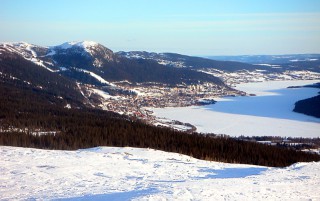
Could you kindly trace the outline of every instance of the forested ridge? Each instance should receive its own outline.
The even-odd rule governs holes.
[[[320,118],[320,95],[313,97],[307,99],[301,100],[295,103],[295,107],[293,111],[300,113],[301,113],[312,116],[319,118]]]
[[[295,104],[295,106],[293,111],[296,112],[301,113],[319,118],[320,118],[320,95],[319,95],[313,97],[298,101]],[[307,87],[316,88],[320,89],[320,83],[316,83],[316,84],[304,86]],[[320,92],[318,93],[320,94]]]
[[[183,55],[175,53],[156,53],[141,51],[132,51],[130,52],[117,52],[116,54],[121,56],[124,57],[128,56],[132,58],[133,59],[137,56],[150,60],[156,60],[161,61],[159,60],[171,61],[166,64],[166,65],[170,66],[175,67],[176,63],[181,64],[188,68],[194,69],[213,68],[220,70],[227,71],[231,72],[244,69],[249,70],[259,69],[262,67],[252,65],[252,64],[238,62],[230,61],[216,60],[200,57],[191,56]],[[135,57],[131,56],[134,55]]]

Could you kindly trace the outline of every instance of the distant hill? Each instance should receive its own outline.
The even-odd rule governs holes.
[[[231,56],[207,56],[206,58],[218,60],[229,61],[242,62],[259,65],[263,64],[279,66],[280,68],[281,66],[283,70],[307,70],[315,72],[320,72],[320,54],[290,54],[286,55],[253,55]]]
[[[271,64],[284,64],[292,62],[305,61],[316,61],[320,59],[320,54],[289,54],[285,55],[249,55],[229,56],[206,56],[205,58],[213,59],[215,60],[230,61],[234,61],[247,63],[254,64],[266,64],[264,63]]]
[[[306,70],[316,72],[320,72],[320,54],[312,54],[290,55],[264,55],[250,56],[252,55],[244,56],[219,56],[197,57],[184,55],[173,53],[156,53],[141,51],[133,51],[131,52],[117,52],[116,54],[126,58],[135,59],[141,59],[152,60],[164,65],[179,68],[188,68],[197,70],[202,69],[215,69],[221,71],[227,72],[246,71],[263,71],[266,73],[281,73],[285,71],[304,71]]]

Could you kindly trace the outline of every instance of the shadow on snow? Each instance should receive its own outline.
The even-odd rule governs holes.
[[[195,177],[195,179],[215,179],[234,178],[244,178],[250,176],[258,175],[262,172],[266,170],[267,170],[267,168],[263,168],[252,167],[248,168],[227,168],[218,170],[214,169],[206,168],[202,168],[199,172],[209,173],[206,176],[202,177]]]
[[[107,200],[118,201],[122,201],[131,200],[134,198],[147,195],[151,195],[156,193],[160,191],[159,190],[155,188],[148,188],[150,189],[136,190],[124,192],[119,192],[104,194],[90,195],[86,195],[78,197],[69,198],[55,199],[55,201],[82,201],[86,200],[103,201]]]

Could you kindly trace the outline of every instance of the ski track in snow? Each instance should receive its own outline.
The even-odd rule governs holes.
[[[107,84],[111,86],[115,86],[113,87],[117,86],[107,81],[100,76],[90,71],[82,69],[78,69],[81,71],[86,72],[84,73],[89,73],[89,75],[93,77],[97,80],[103,84]]]
[[[286,168],[274,168],[249,165],[220,163],[198,160],[188,156],[149,149],[130,148],[102,147],[73,151],[45,150],[0,146],[0,200],[308,200],[320,200],[320,162],[298,163]]]
[[[29,53],[30,51],[32,55],[35,59],[37,56],[37,55],[35,51],[33,49],[32,51],[32,46],[29,44],[28,43],[25,49],[29,51]]]

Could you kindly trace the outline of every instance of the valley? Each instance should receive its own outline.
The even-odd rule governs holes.
[[[114,112],[128,116],[132,119],[138,119],[148,124],[168,127],[189,132],[197,131],[195,125],[177,119],[169,120],[157,117],[153,112],[153,108],[184,107],[207,105],[215,103],[221,97],[253,96],[257,94],[236,87],[242,84],[281,81],[315,80],[320,79],[320,73],[317,68],[304,68],[296,63],[301,60],[309,66],[315,66],[318,61],[318,55],[301,55],[285,60],[274,61],[272,57],[264,60],[259,57],[260,60],[252,56],[253,61],[249,60],[250,56],[245,59],[254,63],[243,63],[236,61],[218,61],[205,58],[187,56],[171,53],[127,52],[120,52],[114,53],[109,49],[95,42],[88,41],[80,42],[67,42],[57,46],[43,47],[26,43],[2,43],[0,46],[1,58],[20,57],[31,62],[53,74],[65,77],[76,84],[78,92],[82,95],[81,101],[87,106]],[[5,69],[1,73],[1,77],[5,76],[20,80],[32,86],[33,82],[31,77],[18,77],[22,74],[15,75]],[[80,107],[67,101],[64,96],[57,95],[59,99],[64,100],[65,108]],[[36,84],[36,89],[42,89],[41,84]]]

